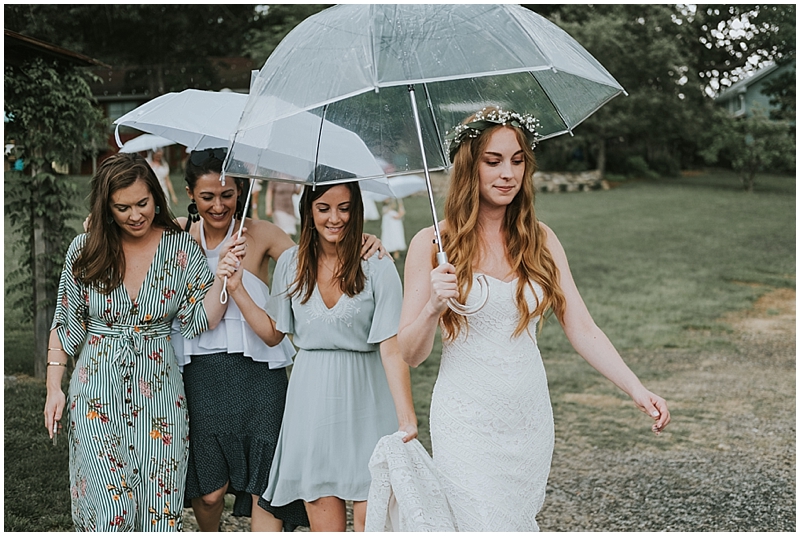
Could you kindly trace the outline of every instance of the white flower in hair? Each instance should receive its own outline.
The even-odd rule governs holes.
[[[454,156],[464,139],[477,137],[487,128],[494,125],[508,125],[522,129],[532,149],[535,149],[540,136],[539,131],[540,125],[539,120],[530,114],[520,114],[516,112],[492,108],[487,113],[487,107],[475,113],[472,121],[458,125],[446,133],[445,143],[450,157],[450,161],[453,162]]]

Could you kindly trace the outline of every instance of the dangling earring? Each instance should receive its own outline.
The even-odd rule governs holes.
[[[188,213],[187,220],[191,222],[195,222],[199,221],[200,217],[199,216],[199,212],[195,201],[193,199],[188,207]]]
[[[156,205],[155,208],[155,214],[160,214],[161,210],[159,205]]]
[[[107,219],[107,223],[110,224],[111,224],[115,221],[114,220],[113,216],[109,216]]]

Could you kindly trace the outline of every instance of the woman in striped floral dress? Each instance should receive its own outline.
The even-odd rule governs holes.
[[[244,253],[244,240],[230,241],[221,253],[215,279],[198,244],[174,222],[159,182],[143,157],[119,153],[104,161],[92,181],[89,231],[73,240],[66,256],[49,343],[45,424],[51,437],[58,432],[63,409],[69,404],[70,481],[73,519],[77,530],[112,531],[177,531],[181,526],[184,482],[188,452],[188,418],[183,383],[169,338],[173,318],[179,318],[182,335],[190,338],[219,323],[225,308],[219,301],[223,277],[233,275]],[[68,355],[78,357],[66,400],[60,386]]]

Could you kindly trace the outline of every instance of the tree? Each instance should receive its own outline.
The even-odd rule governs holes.
[[[46,351],[50,325],[54,312],[59,274],[67,247],[74,236],[74,231],[64,224],[77,207],[74,185],[53,173],[52,164],[79,163],[84,149],[96,147],[104,136],[104,122],[101,112],[95,107],[85,75],[77,68],[37,58],[15,65],[5,65],[4,96],[5,114],[12,120],[6,124],[5,137],[15,143],[18,158],[25,163],[23,170],[6,173],[5,185],[6,211],[17,239],[13,246],[20,255],[20,267],[9,275],[6,289],[17,288],[31,289],[12,305],[23,317],[34,320],[35,342],[34,372],[37,377],[44,378],[46,370]]]
[[[562,166],[575,147],[582,147],[601,171],[606,161],[610,172],[624,173],[643,157],[652,170],[668,175],[692,164],[708,143],[707,134],[718,124],[715,104],[711,98],[717,91],[767,62],[794,58],[795,6],[791,5],[595,5],[558,4],[528,6],[533,10],[551,19],[576,39],[620,82],[629,95],[615,98],[576,129],[574,138],[561,137],[542,144],[540,153],[548,164],[552,159]],[[774,99],[794,105],[794,77],[786,77],[773,92]]]
[[[4,5],[6,27],[23,34],[38,38],[103,61],[116,67],[136,67],[128,72],[125,91],[155,96],[172,91],[181,91],[188,88],[207,89],[217,84],[216,73],[210,62],[211,57],[241,56],[245,41],[245,37],[251,29],[263,23],[253,5],[228,4],[211,6],[204,4],[140,4],[63,5],[32,4],[30,5]]]
[[[796,149],[793,123],[789,121],[779,121],[768,118],[763,110],[756,108],[750,116],[734,118],[724,110],[718,110],[714,127],[706,133],[706,146],[702,149],[701,154],[708,164],[715,164],[722,160],[730,162],[731,168],[739,174],[745,192],[754,192],[757,174],[765,171],[780,172],[794,169],[796,165]]]
[[[243,51],[247,56],[255,60],[260,64],[264,63],[283,38],[297,25],[307,18],[331,6],[324,4],[271,4],[260,9],[260,27],[251,29],[246,36],[246,42]]]

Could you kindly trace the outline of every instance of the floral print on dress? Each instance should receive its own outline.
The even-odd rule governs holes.
[[[105,294],[77,282],[71,275],[72,264],[85,243],[86,235],[78,236],[70,246],[61,279],[52,328],[58,335],[64,351],[78,359],[69,390],[70,493],[73,519],[76,530],[123,531],[175,531],[180,529],[185,474],[188,455],[188,416],[182,380],[169,339],[173,319],[180,316],[180,329],[185,337],[192,338],[208,327],[202,300],[214,277],[201,250],[188,233],[165,231],[136,300],[131,300],[123,285]]]

